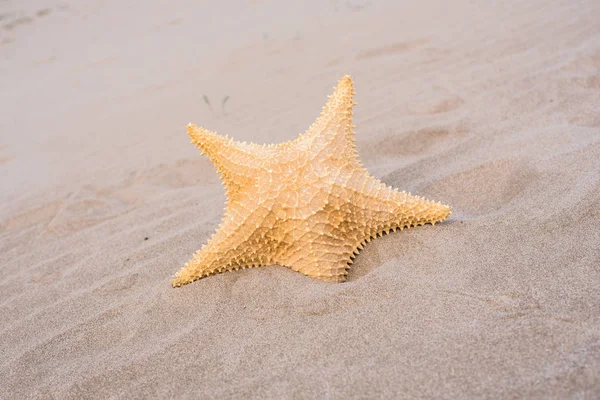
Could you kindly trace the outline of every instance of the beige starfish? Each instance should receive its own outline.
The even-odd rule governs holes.
[[[442,221],[450,215],[450,207],[393,189],[370,175],[360,162],[355,148],[352,115],[354,89],[352,79],[345,75],[339,82],[319,117],[307,131],[295,140],[275,145],[262,145],[240,143],[191,124],[187,128],[191,141],[209,156],[222,178],[228,199],[224,219],[214,235],[172,279],[172,286],[177,287],[213,274],[248,267],[280,264],[309,276],[332,282],[343,282],[354,257],[371,238],[393,230]]]

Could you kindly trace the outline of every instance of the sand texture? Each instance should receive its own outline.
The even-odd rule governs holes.
[[[0,398],[474,398],[600,398],[600,1],[571,1],[302,1],[105,1],[0,1]],[[224,192],[212,164],[190,143],[184,127],[189,121],[243,141],[277,143],[293,139],[313,122],[338,78],[352,74],[357,91],[354,119],[359,156],[370,173],[387,184],[453,206],[453,216],[444,223],[397,232],[370,242],[357,258],[345,284],[325,283],[277,265],[221,274],[175,289],[168,280],[217,229],[225,203]]]

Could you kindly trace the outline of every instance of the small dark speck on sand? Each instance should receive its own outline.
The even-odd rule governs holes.
[[[51,13],[52,10],[50,9],[41,9],[37,11],[36,14],[38,17],[42,17],[47,15]]]
[[[144,240],[148,240],[149,238],[150,237],[145,237]]]

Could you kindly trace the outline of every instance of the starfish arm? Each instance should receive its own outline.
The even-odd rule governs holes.
[[[308,147],[312,153],[317,155],[320,160],[335,161],[347,164],[360,165],[358,154],[356,150],[352,108],[356,104],[353,99],[355,94],[353,82],[350,76],[347,75],[341,78],[316,121],[312,124],[308,130],[293,143],[302,148]]]
[[[241,143],[229,138],[221,136],[216,133],[192,124],[188,124],[187,131],[192,143],[194,144],[201,150],[202,154],[206,154],[215,166],[222,179],[227,191],[228,198],[235,197],[238,192],[245,186],[254,182],[254,177],[260,174],[262,166],[262,161],[270,151],[266,146],[260,146],[255,144]]]
[[[308,229],[304,235],[294,242],[294,244],[278,254],[277,263],[307,276],[330,282],[345,282],[348,272],[349,266],[357,253],[356,249],[358,243],[350,243],[342,232],[332,224],[319,217],[324,216],[329,212],[325,211],[317,214],[305,222]]]
[[[446,219],[451,213],[451,207],[437,202],[427,200],[421,197],[399,191],[368,175],[364,180],[355,183],[359,188],[355,195],[353,203],[360,207],[363,214],[363,219],[367,222],[362,232],[363,243],[373,237],[399,229],[402,230],[410,227],[424,225],[428,223],[433,225]]]
[[[264,238],[264,230],[252,229],[247,225],[230,222],[227,216],[225,218],[228,222],[223,223],[207,243],[201,247],[187,263],[175,275],[171,281],[173,287],[178,287],[209,276],[218,273],[252,267],[268,265],[273,263],[271,252],[274,245]]]

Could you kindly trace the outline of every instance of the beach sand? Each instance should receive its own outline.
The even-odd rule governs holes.
[[[0,398],[146,398],[150,397],[283,398],[600,398],[600,1],[495,2],[393,1],[218,2],[210,1],[152,2],[0,1]],[[357,90],[355,113],[357,150],[370,173],[389,185],[454,206],[451,218],[442,224],[397,232],[370,242],[357,258],[345,284],[328,284],[277,266],[220,274],[174,290],[168,280],[214,232],[222,218],[225,196],[213,166],[190,142],[184,128],[189,121],[246,142],[277,143],[294,138],[314,121],[339,77],[352,74]]]

